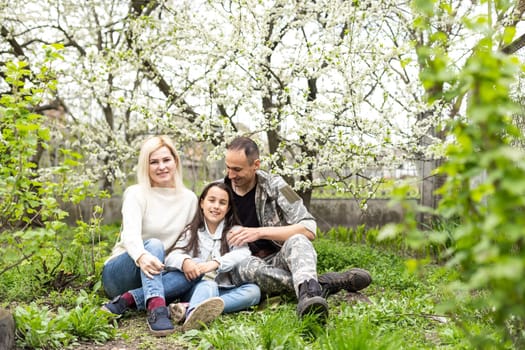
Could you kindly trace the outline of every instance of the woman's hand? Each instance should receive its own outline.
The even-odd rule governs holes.
[[[188,258],[183,261],[182,268],[186,278],[189,280],[193,280],[197,278],[202,274],[200,270],[199,266],[196,262],[191,259]]]
[[[153,275],[157,275],[161,273],[164,268],[164,264],[156,257],[148,253],[146,253],[137,258],[137,262],[139,266],[142,271],[148,278],[153,279]]]

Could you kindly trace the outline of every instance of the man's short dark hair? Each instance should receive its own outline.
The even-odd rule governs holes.
[[[259,149],[256,143],[252,139],[248,137],[241,136],[234,139],[227,145],[226,149],[230,151],[236,151],[243,150],[250,164],[257,159],[259,159]]]

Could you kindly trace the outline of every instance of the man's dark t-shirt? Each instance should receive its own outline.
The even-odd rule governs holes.
[[[243,226],[248,227],[259,227],[261,226],[258,220],[255,205],[255,197],[256,187],[255,187],[243,196],[239,196],[234,191],[234,203],[237,209],[239,217]],[[262,239],[248,244],[250,249],[255,256],[264,257],[277,251],[278,247],[270,240]]]
[[[261,227],[257,217],[255,203],[255,197],[256,187],[255,187],[243,196],[239,196],[234,191],[234,202],[240,219],[243,226],[248,227]]]

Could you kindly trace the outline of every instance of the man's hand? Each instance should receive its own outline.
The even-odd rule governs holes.
[[[149,279],[153,279],[153,275],[160,274],[164,268],[164,264],[156,257],[148,253],[145,253],[138,258],[137,262],[140,268],[143,272]]]
[[[261,238],[261,232],[259,227],[255,228],[247,227],[240,227],[232,230],[228,233],[228,241],[230,245],[237,246],[241,246],[248,243],[253,242]]]
[[[188,259],[185,259],[182,265],[182,269],[185,275],[186,279],[191,280],[193,280],[199,277],[202,273],[198,263],[197,263],[191,259],[187,258]]]

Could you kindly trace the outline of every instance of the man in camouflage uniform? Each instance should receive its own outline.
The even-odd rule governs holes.
[[[312,313],[324,319],[328,314],[328,305],[325,298],[329,295],[344,289],[354,292],[367,287],[371,282],[370,274],[362,269],[355,268],[343,273],[331,272],[317,277],[317,254],[311,242],[315,237],[317,225],[314,217],[308,212],[301,199],[285,181],[282,177],[265,172],[260,169],[259,151],[256,143],[248,137],[237,137],[227,147],[225,159],[227,175],[224,180],[234,191],[234,199],[243,227],[232,231],[229,236],[229,242],[234,245],[248,244],[252,252],[252,256],[239,266],[232,277],[239,282],[256,282],[264,294],[271,295],[294,292],[298,299],[297,312],[299,317]]]

